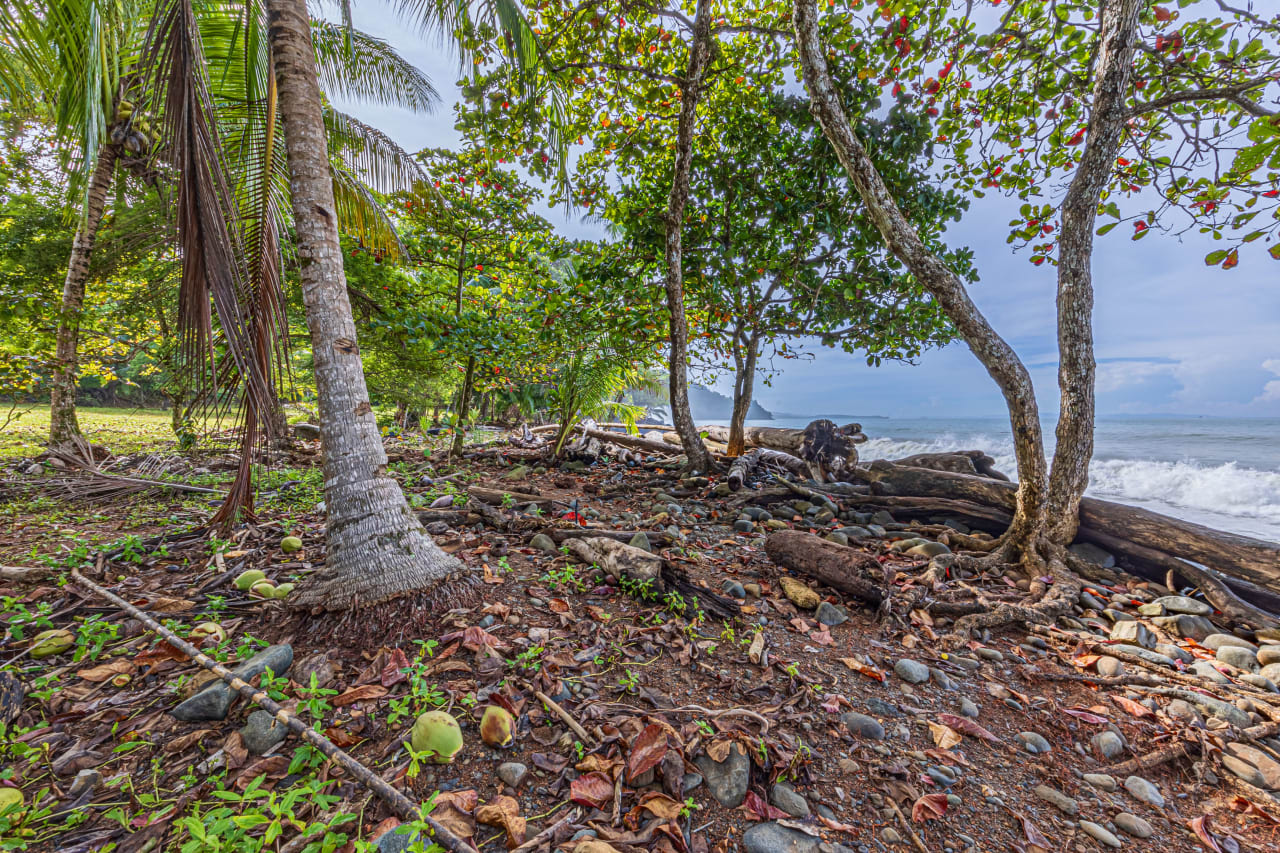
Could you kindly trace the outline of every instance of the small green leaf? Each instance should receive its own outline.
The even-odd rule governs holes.
[[[1096,234],[1099,236],[1105,235],[1116,227],[1120,223],[1116,222],[1111,222],[1100,227],[1096,230]]]
[[[1222,262],[1227,256],[1229,254],[1229,250],[1221,249],[1209,253],[1205,258],[1206,265],[1211,266],[1216,266]]]

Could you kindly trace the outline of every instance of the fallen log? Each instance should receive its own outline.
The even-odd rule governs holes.
[[[1178,520],[1144,509],[1086,497],[1081,501],[1079,541],[1093,541],[1104,537],[1198,563],[1216,570],[1226,578],[1238,577],[1276,593],[1280,593],[1280,545],[1236,534],[1219,531],[1191,522]],[[982,477],[894,465],[885,461],[875,461],[865,470],[874,494],[959,499],[1012,511],[1016,505],[1016,484]]]
[[[536,504],[544,511],[551,511],[556,501],[539,496],[514,491],[476,486],[469,486],[467,490],[469,495],[489,505],[499,507],[504,506],[508,498],[521,505]]]
[[[861,551],[801,531],[780,531],[767,537],[765,544],[766,555],[776,564],[800,573],[877,608],[889,600],[888,588],[874,578],[883,579],[884,570],[875,557]]]
[[[805,429],[748,426],[744,428],[744,445],[749,448],[767,448],[784,451],[799,456],[805,443]],[[832,424],[836,433],[847,439],[852,444],[860,444],[868,440],[860,424],[852,423],[837,427],[831,421],[825,421]],[[699,427],[701,432],[706,432],[708,438],[727,444],[729,440],[730,428],[725,426],[714,425]]]
[[[683,571],[662,557],[610,538],[598,537],[569,539],[567,543],[571,554],[584,563],[597,566],[620,583],[624,580],[649,586],[651,596],[661,598],[665,593],[678,592],[688,606],[720,618],[735,618],[741,610],[737,602],[694,584]]]
[[[808,475],[819,482],[840,478],[842,474],[856,466],[858,459],[857,445],[868,440],[857,423],[838,426],[829,420],[814,420],[802,430],[765,427],[747,427],[744,431],[745,446],[783,452],[803,460],[808,468]],[[720,426],[701,427],[711,439],[727,443],[729,439],[729,428]]]
[[[572,539],[599,537],[611,539],[619,542],[628,543],[639,533],[644,533],[652,546],[666,547],[674,543],[674,538],[669,534],[659,531],[637,530],[608,530],[586,527],[580,528],[545,528],[539,532],[549,537],[558,545]]]
[[[741,489],[752,472],[759,466],[761,455],[758,448],[750,451],[734,459],[726,476],[726,482],[732,490],[737,491]]]

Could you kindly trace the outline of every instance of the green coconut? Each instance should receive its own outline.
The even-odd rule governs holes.
[[[300,537],[294,536],[287,536],[281,540],[280,546],[282,553],[289,554],[300,551],[303,547],[303,543]]]
[[[433,763],[442,764],[450,763],[463,746],[463,736],[459,725],[455,718],[443,711],[430,711],[419,716],[415,722],[410,734],[410,743],[414,751],[418,753],[426,752]]]
[[[30,648],[30,656],[34,659],[42,659],[60,654],[72,648],[75,641],[75,635],[68,629],[50,629],[39,633],[33,638]]]
[[[242,591],[248,591],[256,584],[266,578],[265,573],[257,569],[250,569],[242,573],[233,581],[233,585],[238,589]]]
[[[191,631],[188,639],[197,645],[201,645],[208,640],[212,640],[213,644],[218,644],[226,640],[226,633],[222,626],[214,622],[203,622],[196,625]]]
[[[284,599],[292,592],[295,587],[295,584],[290,582],[281,584],[275,587],[274,598],[279,599]]]
[[[254,583],[250,590],[250,594],[265,598],[275,598],[276,588],[274,584],[268,580],[260,580]]]

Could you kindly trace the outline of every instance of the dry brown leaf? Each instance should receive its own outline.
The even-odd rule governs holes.
[[[760,665],[764,650],[765,640],[763,631],[757,631],[753,638],[748,650],[748,655],[750,662],[756,665]]]
[[[475,810],[475,818],[479,823],[503,829],[506,834],[505,843],[508,849],[512,849],[524,843],[526,832],[526,821],[519,813],[519,803],[512,797],[501,795]]]
[[[912,820],[916,822],[923,822],[941,818],[947,810],[948,802],[946,794],[937,793],[920,796],[912,805]]]
[[[184,612],[193,609],[195,602],[186,599],[161,596],[154,596],[146,602],[146,608],[154,612],[170,614]]]
[[[93,683],[100,683],[111,679],[118,675],[131,675],[135,673],[137,668],[133,661],[123,658],[117,658],[94,667],[80,670],[76,673],[80,678]]]
[[[331,700],[334,707],[343,707],[356,702],[383,698],[388,695],[389,689],[379,684],[367,684],[356,687],[350,688]]]
[[[929,726],[935,745],[941,749],[948,750],[963,742],[962,736],[953,729],[948,726],[939,723],[929,722]]]
[[[653,723],[641,731],[632,744],[626,763],[626,781],[632,785],[639,776],[658,765],[668,750],[667,732],[660,726]]]
[[[939,714],[939,720],[944,724],[966,735],[999,744],[1000,740],[996,735],[970,719],[947,713]]]
[[[494,572],[487,562],[482,564],[483,570],[483,574],[482,579],[484,583],[494,585],[500,585],[505,583],[505,578],[500,574]]]
[[[206,737],[215,733],[212,729],[201,729],[178,737],[166,740],[162,747],[162,751],[171,755],[178,754],[197,744]]]
[[[1137,702],[1126,697],[1117,695],[1111,695],[1110,699],[1131,715],[1138,717],[1154,716],[1154,712]]]
[[[846,667],[867,677],[877,681],[883,682],[885,677],[884,674],[874,667],[866,665],[854,658],[848,657],[838,658]]]

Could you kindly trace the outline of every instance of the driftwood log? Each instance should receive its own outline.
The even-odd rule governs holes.
[[[1079,539],[1142,560],[1150,551],[1201,564],[1219,572],[1228,584],[1236,577],[1280,595],[1280,545],[1175,519],[1144,509],[1087,497],[1081,502]],[[980,504],[1011,512],[1016,506],[1016,486],[1012,483],[982,477],[894,465],[878,460],[863,471],[871,482],[874,495],[944,498]]]
[[[867,553],[801,531],[781,531],[768,536],[765,543],[766,554],[774,563],[809,577],[874,607],[880,607],[889,597],[888,587],[884,582],[884,570],[875,557]]]
[[[644,533],[651,545],[659,547],[667,547],[674,543],[674,539],[670,534],[658,531],[624,530],[607,530],[585,527],[580,528],[546,528],[540,531],[558,544],[574,539],[597,537],[611,539],[619,542],[628,543],[639,533]]]
[[[616,580],[650,584],[652,594],[659,596],[671,592],[678,592],[688,606],[700,609],[713,616],[728,619],[736,617],[740,611],[738,603],[693,583],[684,572],[663,558],[642,549],[606,537],[585,537],[566,540],[570,554],[582,562],[597,566]]]
[[[976,476],[983,476],[1008,482],[1010,478],[994,468],[995,460],[981,450],[971,450],[940,453],[926,453],[910,456],[892,461],[893,465],[922,468]]]
[[[857,465],[858,458],[857,445],[868,440],[859,424],[853,423],[840,426],[829,420],[814,420],[802,430],[766,427],[748,427],[744,429],[744,442],[746,446],[788,454],[805,461],[810,477],[821,483],[831,479],[840,479]],[[728,443],[729,428],[720,426],[700,427],[710,439]]]

